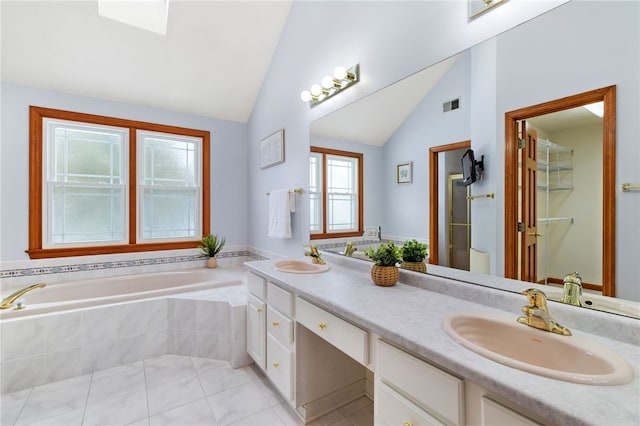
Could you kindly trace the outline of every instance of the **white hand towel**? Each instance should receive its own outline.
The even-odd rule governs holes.
[[[290,195],[288,189],[278,189],[270,192],[269,199],[269,213],[268,236],[272,238],[291,238],[291,212]]]

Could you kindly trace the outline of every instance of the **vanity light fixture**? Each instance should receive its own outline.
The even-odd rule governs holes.
[[[360,79],[359,63],[347,69],[341,66],[335,68],[333,77],[327,75],[322,79],[321,84],[315,84],[311,86],[310,90],[304,90],[301,94],[301,99],[305,102],[309,102],[311,108],[357,83]]]

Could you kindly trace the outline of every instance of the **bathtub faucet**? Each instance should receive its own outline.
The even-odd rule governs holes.
[[[47,285],[44,283],[39,283],[27,287],[15,292],[2,300],[0,304],[0,309],[2,310],[7,309],[13,306],[14,302],[28,292],[37,288],[42,288]],[[16,309],[23,309],[20,307],[16,307]]]

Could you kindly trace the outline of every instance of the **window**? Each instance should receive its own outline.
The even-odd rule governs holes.
[[[202,235],[209,232],[209,132],[36,107],[30,107],[30,185],[29,254],[31,258],[40,258],[172,249],[196,247]]]
[[[363,201],[362,192],[363,154],[316,147],[311,147],[310,162],[310,227],[311,239],[336,238],[340,237],[361,236],[363,232]]]

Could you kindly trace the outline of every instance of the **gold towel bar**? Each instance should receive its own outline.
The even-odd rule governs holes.
[[[640,189],[640,185],[633,185],[629,183],[624,183],[621,185],[623,193],[624,192],[628,192],[632,190],[635,190]]]
[[[488,194],[479,195],[475,195],[477,196],[471,195],[466,197],[467,200],[474,200],[480,198],[490,198],[494,199],[495,198],[495,194],[493,193],[486,193]]]
[[[291,189],[290,188],[289,193],[295,193],[300,195],[303,194],[304,191],[303,188],[297,188],[295,189]],[[270,195],[270,192],[267,192],[266,194],[267,196]]]

